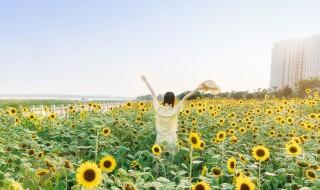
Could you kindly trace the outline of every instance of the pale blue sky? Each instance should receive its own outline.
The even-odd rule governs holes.
[[[211,0],[135,0],[94,0],[90,1],[86,0],[0,0],[0,93],[47,93],[70,94],[87,94],[94,95],[105,94],[125,96],[133,96],[149,93],[138,77],[144,72],[158,94],[170,90],[177,93],[194,88],[200,82],[207,79],[215,80],[222,90],[242,90],[269,87],[270,64],[272,43],[290,37],[301,37],[320,33],[320,1],[300,0],[268,0],[264,1],[252,0],[217,1]]]

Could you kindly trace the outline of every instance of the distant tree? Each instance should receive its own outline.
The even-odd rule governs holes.
[[[199,92],[196,92],[196,93],[189,97],[188,100],[190,100],[195,99],[199,97],[199,98],[203,98],[203,94]],[[182,94],[177,95],[177,98],[180,100],[191,91],[186,91],[184,92],[180,93]]]
[[[320,79],[319,77],[317,78],[311,78],[298,81],[296,85],[297,89],[298,96],[300,97],[304,97],[306,95],[305,90],[308,89],[319,89],[320,87]]]
[[[238,91],[234,91],[231,93],[231,97],[235,99],[242,99],[246,97],[247,93],[247,91],[240,91],[236,92]]]
[[[290,97],[291,97],[292,93],[293,92],[291,88],[287,85],[288,86],[285,86],[282,90],[282,95],[287,98]]]
[[[179,100],[183,99],[183,97],[187,95],[190,91],[186,91],[184,92],[183,92],[177,95],[177,97]]]
[[[203,93],[203,98],[211,98],[209,99],[214,98],[217,96],[209,93],[205,93],[204,95]]]
[[[223,98],[230,98],[231,97],[230,92],[223,92],[225,93],[221,93],[217,95],[218,97]]]
[[[143,96],[139,96],[135,99],[138,100],[152,100],[152,96],[150,95],[141,95]]]

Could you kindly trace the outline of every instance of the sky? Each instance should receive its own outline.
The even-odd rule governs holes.
[[[194,89],[204,80],[213,80],[221,87],[222,91],[241,90],[250,90],[269,87],[272,46],[274,42],[289,38],[299,38],[320,33],[320,1],[302,0],[270,0],[266,1],[254,0],[226,0],[222,1],[208,0],[47,0],[0,0],[0,94],[14,93],[53,94],[107,95],[131,97],[150,93],[138,77],[144,73],[157,93],[172,91],[176,93]]]

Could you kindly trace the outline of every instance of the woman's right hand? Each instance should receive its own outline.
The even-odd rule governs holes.
[[[207,87],[203,84],[205,83],[203,81],[198,87],[197,89],[200,90],[205,89]]]

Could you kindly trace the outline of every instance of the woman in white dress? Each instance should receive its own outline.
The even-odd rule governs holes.
[[[146,85],[150,91],[153,99],[153,105],[156,112],[156,139],[155,144],[162,145],[166,147],[167,146],[168,151],[173,153],[176,149],[178,139],[177,135],[178,125],[178,115],[180,111],[183,107],[183,105],[187,99],[199,90],[204,88],[203,82],[194,90],[190,92],[175,106],[175,96],[173,92],[166,92],[163,100],[162,104],[159,104],[156,94],[144,75],[142,75],[141,78]]]

